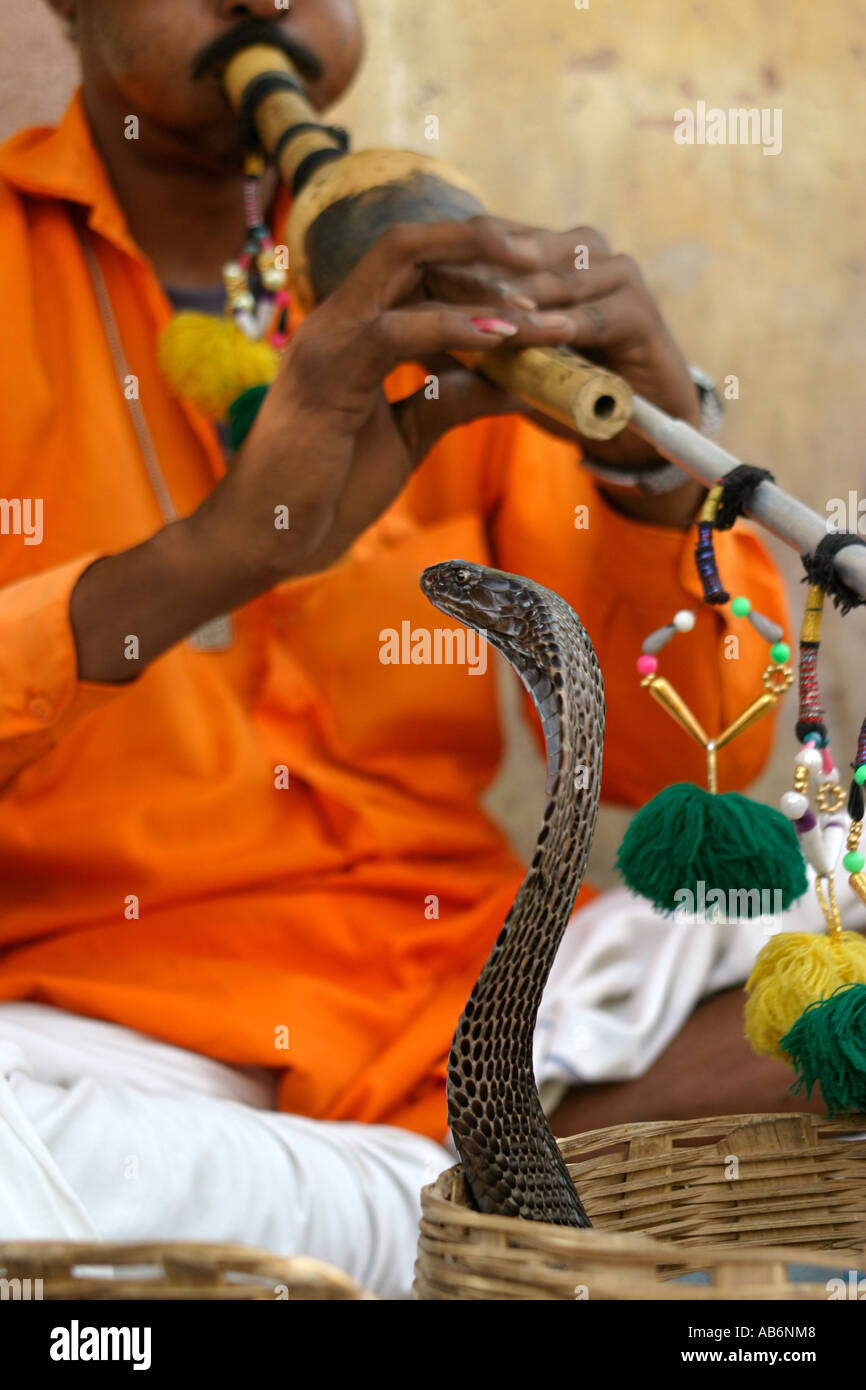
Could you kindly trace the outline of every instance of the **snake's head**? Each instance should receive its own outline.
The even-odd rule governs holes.
[[[522,626],[523,591],[510,574],[475,563],[461,560],[450,560],[427,568],[422,574],[420,582],[423,592],[437,608],[470,628],[484,631],[491,640],[513,638]]]

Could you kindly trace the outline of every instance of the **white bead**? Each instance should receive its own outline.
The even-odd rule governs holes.
[[[695,625],[695,615],[692,611],[683,609],[676,612],[672,620],[673,625],[679,633],[684,633],[691,631]]]
[[[810,747],[801,750],[795,757],[795,766],[799,766],[806,767],[812,775],[817,775],[822,772],[823,762],[821,752],[814,748]]]
[[[808,797],[792,790],[783,794],[780,800],[780,809],[785,816],[792,821],[800,819],[808,809],[809,805]]]

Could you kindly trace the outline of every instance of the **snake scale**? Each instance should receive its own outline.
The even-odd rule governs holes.
[[[543,726],[547,759],[547,798],[534,856],[505,921],[460,1018],[450,1050],[447,1080],[448,1118],[473,1204],[481,1212],[572,1226],[591,1225],[541,1107],[532,1066],[533,1033],[541,995],[586,869],[598,810],[604,730],[604,695],[600,669],[590,640],[573,610],[555,593],[527,579],[458,559],[432,566],[421,577],[421,588],[437,609],[482,634],[501,651],[528,689]]]

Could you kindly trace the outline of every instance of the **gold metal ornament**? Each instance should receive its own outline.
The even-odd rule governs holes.
[[[847,794],[844,788],[838,783],[826,782],[819,786],[816,795],[816,804],[822,813],[838,812],[845,806],[847,799]]]
[[[682,728],[706,750],[708,791],[715,794],[717,790],[717,752],[760,720],[790,687],[793,681],[792,669],[786,665],[768,667],[763,674],[764,693],[756,698],[731,724],[713,738],[709,737],[700,722],[667,679],[652,673],[642,679],[641,684],[677,723]],[[781,678],[768,680],[769,671]]]
[[[766,691],[780,695],[786,692],[793,685],[794,675],[790,666],[786,664],[778,665],[771,663],[765,669],[762,674],[762,683]]]

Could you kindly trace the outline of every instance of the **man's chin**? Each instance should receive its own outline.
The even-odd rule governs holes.
[[[228,124],[213,122],[187,129],[179,129],[175,127],[162,127],[160,144],[165,158],[172,158],[190,168],[217,175],[228,176],[235,175],[244,168],[244,152],[239,141],[239,134],[237,124],[233,121]]]

